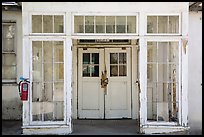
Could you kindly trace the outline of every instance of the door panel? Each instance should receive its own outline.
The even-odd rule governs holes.
[[[79,78],[78,87],[78,118],[95,118],[100,119],[127,118],[131,118],[131,80],[130,71],[131,67],[130,62],[130,47],[123,50],[120,48],[105,48],[103,49],[89,48],[85,50],[79,47],[79,55],[78,80]],[[102,73],[104,74],[106,69],[108,81],[107,89],[101,87],[101,83]]]

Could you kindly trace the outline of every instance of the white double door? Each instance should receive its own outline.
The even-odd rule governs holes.
[[[130,48],[79,48],[78,57],[78,100],[78,118],[97,119],[110,119],[131,118],[131,63]],[[101,87],[101,82],[102,74],[106,73],[108,80],[107,89]]]

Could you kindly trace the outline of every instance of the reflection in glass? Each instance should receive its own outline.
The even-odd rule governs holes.
[[[54,44],[54,61],[57,62],[63,62],[64,58],[63,53],[64,55],[63,50],[64,52],[63,47],[63,42],[61,41],[55,41]]]
[[[116,16],[116,25],[117,23],[116,28],[116,32],[119,33],[126,33],[126,26],[125,28],[126,24],[126,17],[124,16]]]
[[[127,33],[136,33],[136,16],[127,16]]]
[[[85,16],[85,33],[94,33],[94,16]]]
[[[95,64],[99,64],[99,53],[92,53],[92,63]]]
[[[115,16],[106,16],[106,33],[115,33]]]
[[[157,16],[147,16],[147,33],[157,33]]]
[[[169,16],[169,28],[168,33],[179,33],[179,16]]]
[[[32,33],[42,33],[42,15],[32,15]]]
[[[110,65],[110,76],[118,76],[118,66],[116,65]]]
[[[126,65],[119,65],[119,76],[127,76],[127,74],[125,73],[127,73],[126,69]]]
[[[40,41],[33,41],[32,44],[32,55],[33,59],[32,57],[33,61],[34,62],[41,62],[42,60],[42,42]]]
[[[77,33],[84,33],[84,17],[82,16],[74,16],[74,32]]]
[[[90,70],[88,65],[83,65],[83,77],[90,77]]]
[[[44,62],[52,62],[53,56],[53,41],[43,41],[43,50],[44,58]]]
[[[92,78],[93,77],[98,77],[99,75],[99,66],[91,66],[90,68]]]
[[[158,33],[169,33],[167,32],[168,26],[167,27],[168,24],[168,16],[158,16]]]
[[[53,33],[53,16],[51,15],[43,15],[43,33]]]
[[[119,53],[119,64],[126,64],[126,53]]]
[[[89,64],[90,62],[90,53],[83,53],[83,64]]]
[[[44,63],[44,73],[43,71],[44,77],[44,81],[49,82],[47,81],[52,82],[53,78],[53,63]]]
[[[96,27],[96,33],[105,33],[105,16],[97,16],[95,17]]]
[[[54,79],[55,81],[59,81],[64,79],[64,63],[54,63]]]
[[[110,53],[110,64],[118,64],[118,53]]]
[[[64,27],[63,29],[64,24],[63,23],[63,16],[61,15],[54,15],[54,33],[63,33],[64,31]]]

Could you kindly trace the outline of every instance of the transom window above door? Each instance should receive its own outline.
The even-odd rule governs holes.
[[[93,33],[97,34],[98,33],[113,34],[128,33],[137,34],[137,16],[82,16],[76,15],[78,16],[74,16],[74,33]]]

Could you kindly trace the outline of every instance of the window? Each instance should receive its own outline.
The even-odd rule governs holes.
[[[152,121],[178,122],[178,115],[179,89],[178,91],[179,83],[179,68],[178,64],[179,60],[179,56],[178,47],[179,43],[177,42],[157,42],[149,41],[147,44],[147,99],[147,120]]]
[[[158,16],[150,15],[152,16],[147,16],[147,33],[150,34],[179,34],[179,15],[167,16]]]
[[[62,15],[32,15],[32,33],[64,33],[64,16]]]
[[[78,16],[74,16],[74,33],[101,33],[112,34],[110,33],[117,34],[131,33],[133,34],[137,33],[137,29],[136,31],[137,25],[137,20],[136,16],[82,16],[76,15]]]
[[[64,121],[64,46],[63,41],[32,41],[32,121]]]
[[[16,80],[17,73],[16,69],[16,60],[15,43],[15,33],[16,27],[15,29],[16,24],[14,23],[2,23],[2,78],[3,82],[15,82]]]

